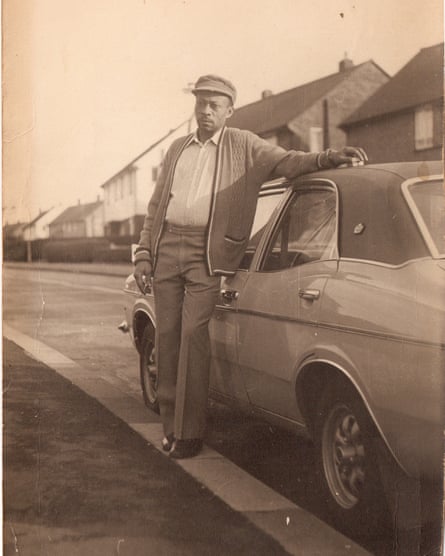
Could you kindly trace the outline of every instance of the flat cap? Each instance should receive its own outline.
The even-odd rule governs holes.
[[[195,84],[194,88],[192,89],[192,93],[195,95],[200,92],[213,92],[221,94],[227,96],[231,99],[233,104],[235,103],[237,94],[236,89],[232,83],[228,80],[222,77],[215,75],[205,75],[200,77]]]

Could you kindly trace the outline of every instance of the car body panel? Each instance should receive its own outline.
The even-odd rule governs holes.
[[[228,302],[221,295],[209,325],[212,357],[211,361],[210,388],[238,405],[249,404],[248,398],[243,378],[237,370],[238,351],[236,299]],[[244,271],[229,279],[222,279],[221,290],[228,290],[236,292],[242,292],[248,275]]]
[[[239,370],[243,375],[250,401],[256,406],[298,421],[302,420],[301,412],[295,402],[295,385],[296,369],[304,359],[313,353],[314,337],[317,333],[316,326],[319,316],[321,299],[307,300],[299,296],[299,290],[311,290],[319,292],[321,298],[329,275],[336,270],[337,261],[323,261],[289,269],[283,272],[271,273],[255,272],[249,278],[248,287],[240,296],[238,304],[238,328]]]
[[[341,347],[348,356],[349,364],[346,369],[356,383],[373,412],[375,420],[396,457],[410,474],[426,473],[429,459],[437,462],[441,451],[442,406],[443,402],[444,337],[445,305],[431,286],[426,297],[421,294],[422,275],[425,286],[439,280],[438,273],[443,273],[434,262],[427,273],[424,266],[431,261],[415,262],[394,268],[354,261],[341,261],[337,275],[330,280],[325,290],[319,336],[328,335],[329,342]],[[418,457],[413,457],[412,442],[416,445],[423,444],[422,457],[427,465],[418,461]],[[326,352],[322,355],[335,363],[335,354]],[[425,442],[426,428],[430,442]]]

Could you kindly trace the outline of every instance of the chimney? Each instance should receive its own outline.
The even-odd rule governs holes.
[[[263,89],[261,96],[262,99],[269,98],[267,97],[273,96],[273,94],[272,90],[268,89],[264,90]]]
[[[80,199],[79,200],[78,198],[77,203],[79,207],[81,203],[80,204]]]
[[[339,66],[339,72],[344,72],[354,67],[354,64],[352,60],[347,57],[347,53],[345,51],[344,59],[340,61]]]

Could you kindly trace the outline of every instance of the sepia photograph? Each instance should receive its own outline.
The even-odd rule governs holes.
[[[76,3],[60,0],[2,0],[2,210],[3,552],[4,556],[443,556],[444,551],[445,236],[444,139],[444,8],[442,0],[275,0],[92,0]]]

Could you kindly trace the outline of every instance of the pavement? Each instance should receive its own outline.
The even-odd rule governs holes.
[[[256,555],[340,556],[346,554],[357,556],[368,554],[365,550],[323,522],[262,483],[206,445],[200,456],[189,460],[172,461],[160,449],[162,431],[158,416],[146,409],[141,400],[114,386],[45,344],[12,328],[4,322],[3,334],[6,338],[4,348],[4,554],[85,556],[108,555]],[[131,272],[131,265],[88,264],[89,273],[125,276]],[[50,270],[84,272],[85,265],[50,264]],[[45,263],[7,263],[7,266],[42,269]]]
[[[5,361],[3,382],[5,395],[4,406],[5,491],[4,496],[4,555],[96,555],[182,554],[186,555],[231,554],[288,554],[279,544],[225,504],[176,464],[163,455],[102,405],[48,367],[25,354],[23,350],[7,340],[4,345]],[[147,420],[145,413],[139,419]]]

